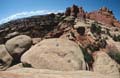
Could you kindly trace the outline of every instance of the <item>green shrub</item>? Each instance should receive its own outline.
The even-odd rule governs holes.
[[[90,63],[92,61],[93,62],[94,61],[92,55],[91,55],[88,53],[86,48],[80,47],[83,53],[85,61],[88,63]]]
[[[110,52],[108,53],[110,57],[116,61],[116,62],[120,64],[120,53],[116,52]]]
[[[91,24],[91,28],[90,29],[92,33],[100,34],[101,32],[101,27],[97,24],[99,23],[95,22]]]

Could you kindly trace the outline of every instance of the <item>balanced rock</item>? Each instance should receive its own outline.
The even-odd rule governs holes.
[[[0,72],[0,78],[115,78],[113,77],[112,77],[100,74],[96,72],[86,71],[57,71],[51,70],[39,69],[27,68],[23,68],[21,69],[12,70],[8,71]]]
[[[60,70],[80,70],[85,69],[85,63],[83,54],[81,50],[77,44],[69,40],[65,39],[59,39],[55,38],[53,39],[47,39],[42,41],[31,48],[25,53],[23,54],[21,58],[21,62],[25,65],[23,66],[32,66],[34,68],[45,69]]]
[[[94,56],[94,59],[95,61],[93,67],[94,72],[98,72],[102,74],[111,76],[113,78],[120,78],[120,75],[117,63],[109,57],[107,53],[99,51],[95,53],[97,54]]]
[[[6,70],[11,64],[13,59],[11,55],[10,57],[10,55],[6,49],[4,45],[0,45],[0,70]]]
[[[15,60],[20,58],[21,54],[22,54],[31,47],[32,43],[32,39],[28,36],[24,35],[20,35],[18,36],[17,36],[7,41],[5,45],[7,50],[8,50],[8,51],[15,59]]]

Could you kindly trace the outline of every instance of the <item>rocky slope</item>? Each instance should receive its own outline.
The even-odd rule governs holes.
[[[59,14],[55,14],[57,15],[53,14],[46,15],[34,16],[30,17],[16,20],[11,21],[0,26],[0,38],[1,36],[0,40],[1,40],[0,42],[3,43],[4,43],[7,38],[9,38],[9,36],[16,35],[17,35],[19,31],[19,34],[23,34],[28,35],[32,37],[42,37],[49,32],[55,28],[55,26],[57,26],[60,20],[62,15],[64,14],[60,13]],[[13,34],[10,34],[11,33]]]
[[[120,22],[114,17],[113,12],[108,9],[105,7],[102,8],[97,11],[91,12],[89,13],[85,12],[83,8],[75,5],[71,6],[73,7],[68,7],[64,13],[52,14],[28,17],[29,18],[24,18],[16,20],[13,20],[0,26],[0,78],[29,78],[27,77],[36,78],[57,78],[80,78],[78,77],[85,78],[120,78],[120,46],[119,48],[120,40]]]

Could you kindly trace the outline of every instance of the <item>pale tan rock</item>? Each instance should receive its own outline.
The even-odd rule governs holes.
[[[6,51],[5,45],[0,45],[0,70],[6,70],[11,64],[13,60],[12,56],[10,56],[10,55],[7,50]]]
[[[86,27],[84,28],[90,27],[90,24],[88,24],[83,21],[74,21],[77,23],[74,25],[74,29],[75,27],[76,29],[80,27]],[[76,18],[76,20],[77,20],[77,19]]]
[[[24,68],[23,64],[22,63],[18,63],[20,64],[14,65],[11,67],[6,70],[12,70]]]
[[[54,38],[56,39],[48,39],[44,40],[32,47],[32,48],[22,55],[21,60],[21,61],[23,64],[31,66],[35,68],[44,69],[60,70],[81,70],[85,69],[85,63],[83,54],[81,50],[77,44],[69,40],[65,39],[60,39]]]
[[[118,63],[120,64],[120,42],[116,42],[111,39],[107,40],[107,47],[106,45],[107,52],[112,58],[113,59]]]
[[[14,57],[15,60],[20,58],[21,54],[22,54],[31,47],[32,43],[32,39],[28,36],[24,35],[21,35],[17,36],[8,40],[5,44],[6,48],[10,54]]]
[[[0,78],[115,78],[113,77],[112,77],[100,74],[95,72],[87,71],[59,71],[49,70],[37,69],[27,68],[23,68],[21,69],[12,70],[8,71],[0,72]]]
[[[34,45],[40,42],[41,40],[41,38],[32,38],[33,45]]]
[[[6,34],[8,35],[4,37],[7,39],[9,39],[14,37],[20,34],[19,32],[13,32],[8,34]]]
[[[73,16],[69,16],[65,18],[64,21],[70,21],[68,22],[74,21],[75,18]]]
[[[60,37],[60,38],[65,39],[71,40],[75,40],[75,39],[70,32],[68,33],[66,33],[61,36]]]
[[[118,67],[116,62],[109,57],[107,53],[99,51],[95,53],[97,54],[94,56],[95,63],[94,61],[93,68],[94,72],[98,72],[105,75],[108,75],[114,78],[120,78],[120,75]]]

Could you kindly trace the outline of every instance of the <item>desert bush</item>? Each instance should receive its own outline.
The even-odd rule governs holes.
[[[116,52],[112,52],[114,51],[108,53],[110,57],[116,61],[116,62],[120,64],[120,53]]]
[[[91,28],[90,29],[92,33],[100,34],[101,32],[101,27],[97,24],[99,23],[95,22],[91,24]]]

